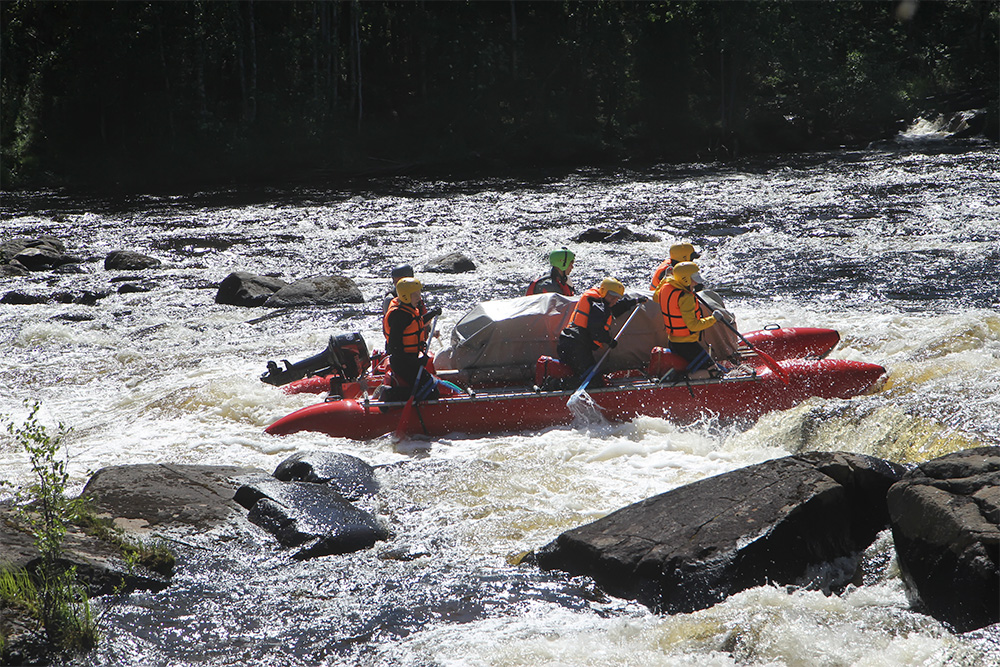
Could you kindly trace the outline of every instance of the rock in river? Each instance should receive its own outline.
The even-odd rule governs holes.
[[[963,632],[1000,622],[1000,447],[985,447],[956,452],[921,464],[890,489],[888,503],[898,561],[909,592],[931,615]]]
[[[692,611],[710,606],[740,591],[768,583],[787,584],[825,588],[843,586],[851,579],[859,556],[888,524],[885,496],[890,486],[902,476],[904,468],[873,457],[846,453],[810,453],[768,461],[686,485],[619,510],[590,524],[566,532],[536,554],[538,564],[545,569],[560,569],[575,575],[589,575],[610,594],[638,600],[656,610],[671,613]],[[839,559],[852,559],[848,567],[828,567]]]

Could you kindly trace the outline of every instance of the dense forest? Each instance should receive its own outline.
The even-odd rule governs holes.
[[[0,52],[0,173],[4,187],[59,185],[142,187],[322,179],[344,174],[515,169],[524,167],[666,160],[723,159],[752,153],[858,146],[893,133],[901,123],[960,98],[988,109],[984,131],[996,140],[1000,12],[998,0],[662,2],[403,1],[269,2],[246,0],[166,2],[3,0]]]

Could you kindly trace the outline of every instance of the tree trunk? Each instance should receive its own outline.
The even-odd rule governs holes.
[[[250,0],[247,2],[248,8],[248,25],[250,50],[249,87],[248,124],[254,124],[256,119],[257,107],[257,56],[255,26],[254,1]]]
[[[517,31],[516,6],[515,0],[510,0],[510,7],[511,31],[511,70],[512,80],[517,81],[518,62],[517,55],[517,42],[518,38]]]
[[[357,124],[359,131],[363,117],[363,97],[361,55],[361,43],[360,26],[361,8],[359,0],[353,0],[351,5],[352,11],[351,36],[352,72],[353,83],[352,88],[355,103]]]

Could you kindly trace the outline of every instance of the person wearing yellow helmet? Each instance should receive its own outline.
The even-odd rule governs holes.
[[[594,351],[605,346],[615,348],[618,342],[611,336],[610,330],[613,319],[630,311],[639,304],[648,301],[647,297],[626,297],[624,285],[616,278],[606,277],[597,285],[585,291],[581,296],[571,316],[569,324],[561,332],[557,342],[558,360],[570,366],[574,374],[572,381],[577,381],[595,364]],[[594,386],[601,386],[603,380],[598,377],[590,384]]]
[[[422,295],[423,286],[420,280],[410,277],[402,277],[396,284],[396,297],[392,299],[383,320],[383,329],[390,366],[397,391],[388,395],[386,400],[401,400],[416,392],[422,392],[422,387],[414,388],[420,367],[426,363],[427,340],[430,321],[440,313],[440,308],[430,312],[425,311]],[[427,395],[420,398],[434,397],[435,383],[430,373],[423,373],[421,379],[421,385],[428,384]]]
[[[554,250],[549,254],[549,261],[551,269],[549,274],[532,282],[528,288],[526,294],[531,295],[546,293],[558,293],[568,296],[574,296],[573,286],[569,281],[568,276],[574,266],[575,254],[564,246],[560,249]]]
[[[652,276],[650,289],[654,291],[658,288],[664,279],[672,273],[674,267],[681,262],[691,262],[701,256],[690,243],[677,243],[670,246],[668,258],[661,263],[654,271]]]
[[[393,299],[397,297],[396,288],[397,284],[404,278],[414,278],[414,272],[412,266],[408,264],[403,264],[397,266],[392,269],[390,274],[393,284],[392,289],[384,296],[382,304],[382,311],[383,317],[386,315]],[[422,299],[417,307],[426,322],[441,314],[441,308],[436,308],[431,311],[427,311],[425,304]]]
[[[687,373],[705,368],[713,363],[710,356],[698,342],[703,332],[716,324],[718,318],[733,318],[728,312],[720,309],[705,318],[700,301],[695,296],[696,286],[701,283],[697,264],[690,262],[680,262],[673,267],[673,271],[662,283],[656,295],[663,316],[671,351],[688,361]]]
[[[397,297],[396,290],[396,285],[402,278],[414,278],[414,271],[411,265],[407,264],[402,264],[393,268],[390,273],[390,277],[392,281],[392,287],[384,297],[382,305],[383,317],[387,311],[392,300]]]

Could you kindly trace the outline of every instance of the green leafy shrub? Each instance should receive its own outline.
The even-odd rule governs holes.
[[[28,526],[40,555],[37,567],[31,572],[5,570],[0,578],[0,593],[4,601],[16,605],[39,623],[49,645],[60,650],[86,650],[97,644],[98,632],[86,591],[77,578],[75,567],[66,567],[61,558],[63,541],[70,523],[79,515],[82,503],[65,495],[68,479],[65,459],[59,458],[62,441],[68,431],[61,423],[54,437],[36,420],[40,404],[33,403],[26,421],[20,427],[8,421],[7,431],[18,446],[28,453],[35,481],[17,493],[21,499],[27,501],[20,509],[20,517]]]

